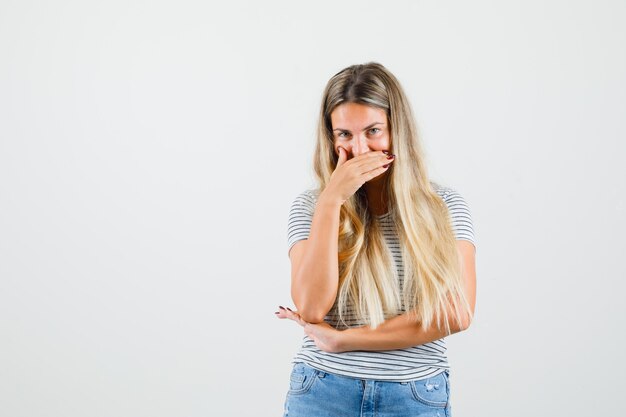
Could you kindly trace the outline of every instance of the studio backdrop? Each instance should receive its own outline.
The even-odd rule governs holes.
[[[566,416],[618,415],[625,368],[624,238],[626,230],[626,117],[626,5],[620,1],[328,1],[307,3],[288,1],[13,1],[0,1],[0,416],[9,417],[118,417],[281,416],[292,359],[302,340],[302,327],[273,315],[279,305],[292,307],[287,239],[287,210],[297,194],[316,185],[311,164],[321,95],[327,79],[349,64],[379,61],[398,77],[411,102],[433,179],[459,190],[471,209],[476,237],[477,297],[475,317],[470,329],[447,338],[454,416]]]

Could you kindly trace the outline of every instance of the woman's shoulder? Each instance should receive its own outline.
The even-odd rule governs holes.
[[[456,199],[464,201],[464,199],[460,193],[458,192],[456,188],[434,181],[429,181],[433,189],[442,199],[445,203],[449,205],[449,203]]]
[[[311,210],[315,207],[319,194],[319,190],[312,188],[307,188],[295,195],[295,196],[292,202],[292,210],[299,207],[304,208]]]
[[[469,218],[470,212],[470,208],[464,196],[454,187],[431,181],[433,188],[445,204],[450,212],[454,215],[463,214]]]
[[[453,230],[457,240],[468,240],[476,246],[474,228],[470,209],[465,199],[455,188],[440,184],[434,183],[431,181],[436,192],[442,199],[447,207],[450,214]]]
[[[301,191],[301,192],[296,195],[296,199],[302,199],[312,201],[316,201],[318,197],[320,192],[318,189],[314,188],[308,188]]]
[[[446,185],[439,182],[433,181],[431,179],[430,183],[432,188],[440,197],[445,199],[450,193],[456,191],[451,187]]]
[[[302,191],[301,195],[304,195],[310,198],[317,199],[320,193],[320,190],[316,188],[310,188],[303,191]]]

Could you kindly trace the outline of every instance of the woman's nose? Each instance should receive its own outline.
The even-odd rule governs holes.
[[[368,148],[366,138],[364,138],[359,136],[355,136],[353,140],[352,147],[352,152],[353,156],[357,156],[365,153],[370,151],[369,146]]]

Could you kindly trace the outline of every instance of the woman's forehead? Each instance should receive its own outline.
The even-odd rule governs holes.
[[[387,120],[386,111],[380,108],[358,103],[342,103],[331,112],[331,122],[334,128],[344,129],[349,130],[366,128],[374,123],[378,123],[385,124]]]

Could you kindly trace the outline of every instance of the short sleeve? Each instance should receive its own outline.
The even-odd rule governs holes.
[[[457,240],[466,240],[471,242],[476,247],[474,228],[470,210],[468,205],[464,198],[455,190],[447,187],[442,197],[448,208],[454,233]]]
[[[287,230],[288,252],[294,244],[301,240],[307,239],[309,235],[313,216],[315,210],[316,200],[315,192],[308,190],[299,194],[292,203],[289,213]]]

